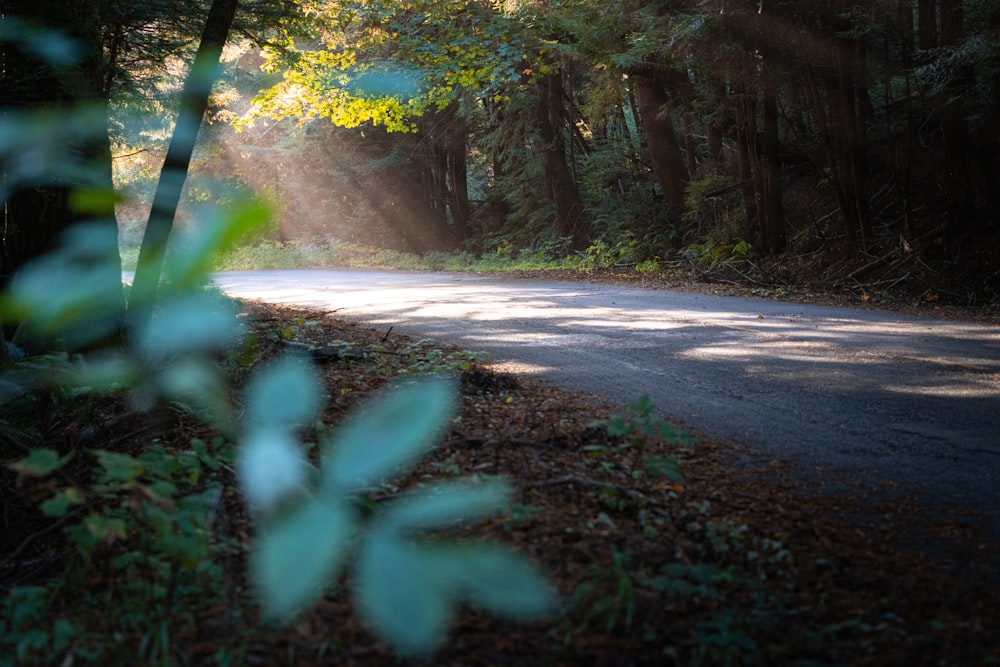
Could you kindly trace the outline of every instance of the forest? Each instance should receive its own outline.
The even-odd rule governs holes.
[[[904,295],[905,300],[995,310],[1000,303],[1000,6],[989,0],[753,0],[536,0],[0,0],[0,192],[4,200],[0,262],[0,593],[0,664],[917,664],[987,664],[1000,660],[995,610],[981,576],[1000,560],[995,544],[970,524],[907,504],[796,490],[791,473],[774,461],[748,467],[741,451],[685,432],[640,397],[625,410],[494,370],[477,353],[362,327],[321,313],[232,300],[205,285],[226,247],[351,247],[465,261],[494,257],[657,271],[681,262],[706,281]]]
[[[281,209],[271,236],[280,241],[343,241],[413,252],[540,253],[556,257],[613,247],[622,262],[666,261],[682,255],[705,266],[745,260],[744,274],[763,284],[879,282],[971,306],[995,300],[1000,94],[997,89],[999,12],[992,2],[720,2],[561,3],[481,2],[261,2],[240,4],[222,58],[226,67],[210,99],[184,202],[231,201],[254,191]],[[142,2],[127,10],[96,2],[91,24],[60,26],[43,5],[7,6],[88,41],[85,84],[42,78],[8,52],[4,100],[21,108],[85,101],[108,110],[111,146],[85,149],[111,152],[123,242],[136,244],[143,231],[177,103],[180,81],[207,12],[199,3]],[[46,205],[43,223],[12,236],[19,216],[39,217],[41,204],[22,192],[6,205],[6,276],[75,216]]]

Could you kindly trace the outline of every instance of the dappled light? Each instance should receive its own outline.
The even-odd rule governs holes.
[[[893,315],[859,317],[846,310],[812,309],[807,317],[798,306],[771,302],[749,302],[734,310],[730,301],[708,297],[660,300],[661,305],[647,307],[642,293],[599,294],[580,285],[553,285],[542,288],[532,283],[497,283],[468,276],[364,272],[301,272],[259,276],[235,273],[218,274],[218,285],[238,284],[239,295],[273,302],[308,305],[346,315],[364,315],[369,322],[382,325],[432,324],[436,321],[462,320],[491,326],[484,334],[470,326],[465,333],[466,344],[486,349],[522,343],[538,346],[569,344],[604,349],[607,336],[617,337],[614,346],[657,347],[660,340],[671,342],[664,363],[672,357],[707,363],[725,361],[738,372],[773,381],[818,386],[833,383],[845,390],[880,387],[886,392],[922,395],[1000,397],[1000,334],[969,323],[899,318]],[[880,366],[898,363],[914,365],[913,384],[880,384]],[[919,351],[930,340],[981,344],[982,356],[968,355],[968,347]],[[926,376],[964,375],[969,369],[981,373],[964,385],[945,380],[935,383],[924,382]],[[631,339],[618,335],[633,331]]]
[[[310,307],[339,317],[356,318],[385,331],[408,331],[490,353],[497,364],[614,399],[645,393],[691,427],[750,444],[777,455],[798,456],[822,466],[847,469],[870,480],[894,479],[901,471],[888,452],[907,452],[928,497],[959,495],[970,507],[989,508],[998,488],[973,451],[995,450],[1000,417],[994,406],[1000,396],[1000,331],[969,322],[756,299],[744,299],[693,292],[661,292],[576,283],[545,283],[527,280],[505,281],[466,274],[318,270],[215,274],[216,285],[233,295]],[[946,471],[937,463],[944,456],[950,461]],[[992,520],[1000,531],[1000,516]]]

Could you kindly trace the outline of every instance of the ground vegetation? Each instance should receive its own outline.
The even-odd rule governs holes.
[[[369,512],[418,487],[468,477],[506,479],[515,491],[504,511],[466,525],[459,535],[513,545],[541,566],[560,601],[558,611],[533,624],[501,621],[470,608],[462,610],[439,653],[427,660],[407,659],[402,664],[948,664],[991,664],[1000,658],[990,591],[996,582],[997,547],[960,513],[927,509],[888,489],[858,489],[834,471],[802,471],[791,462],[761,458],[737,446],[687,432],[646,401],[620,407],[502,371],[477,354],[366,327],[325,313],[250,303],[239,306],[251,337],[228,349],[221,362],[235,380],[291,349],[315,359],[328,399],[322,422],[337,425],[369,396],[405,374],[453,372],[462,386],[457,415],[427,458],[408,475],[364,494]],[[351,606],[348,580],[332,581],[319,601],[284,626],[263,618],[247,569],[255,522],[235,484],[235,449],[178,400],[146,413],[113,394],[98,398],[56,394],[35,409],[44,419],[4,421],[3,618],[0,637],[9,664],[123,664],[383,664],[397,659]],[[23,461],[27,448],[42,444],[73,458],[55,474],[44,474]],[[64,488],[78,488],[82,500],[59,518],[45,501]],[[95,509],[104,522],[82,520]]]

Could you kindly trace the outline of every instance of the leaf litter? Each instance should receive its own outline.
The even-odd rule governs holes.
[[[366,500],[375,506],[413,488],[451,478],[505,479],[515,490],[510,510],[461,529],[471,536],[513,547],[541,565],[561,603],[561,613],[534,624],[502,621],[471,608],[463,609],[442,650],[428,660],[405,660],[377,641],[352,609],[349,580],[332,583],[322,600],[286,627],[267,624],[247,590],[245,550],[253,532],[241,498],[228,492],[220,501],[214,526],[237,542],[224,560],[227,588],[170,625],[171,663],[216,665],[228,655],[235,664],[260,665],[687,665],[904,664],[983,665],[1000,663],[1000,612],[996,603],[1000,549],[967,515],[919,506],[897,490],[859,488],[828,470],[801,470],[792,462],[763,458],[742,446],[693,434],[693,447],[672,439],[611,437],[599,420],[643,418],[597,398],[498,370],[475,354],[366,327],[322,312],[249,302],[242,305],[256,328],[255,362],[263,361],[291,347],[314,353],[328,394],[322,422],[334,427],[367,397],[412,371],[457,373],[462,391],[458,415],[431,454],[405,478],[380,488]],[[58,530],[41,523],[12,469],[0,479],[5,500],[0,579],[3,588],[46,581],[72,561]],[[80,437],[83,421],[104,423],[103,441],[134,455],[153,442],[183,450],[193,438],[210,439],[212,434],[191,417],[174,409],[130,420],[112,414],[123,406],[99,405],[87,417],[63,423],[61,436]],[[129,628],[96,625],[86,631],[136,645],[146,640]],[[113,596],[114,585],[95,568],[88,594]],[[671,461],[683,476],[668,474],[654,462]]]

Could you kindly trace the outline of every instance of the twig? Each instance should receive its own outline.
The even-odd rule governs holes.
[[[603,482],[583,477],[569,475],[561,477],[538,481],[523,485],[523,488],[532,488],[546,486],[553,486],[578,483],[582,485],[614,489],[623,493],[631,497],[636,497],[641,498],[653,504],[657,504],[658,501],[634,489],[609,482]]]
[[[890,262],[901,252],[908,251],[909,247],[925,240],[933,237],[943,231],[945,227],[944,225],[939,225],[909,242],[894,249],[888,253],[851,272],[846,278],[854,280],[879,267]]]
[[[503,437],[497,438],[468,436],[460,432],[455,431],[457,438],[449,440],[443,443],[442,447],[477,446],[482,446],[480,447],[503,445],[507,444],[528,447],[533,447],[537,445],[551,445],[557,439],[536,440],[523,438]]]
[[[70,511],[58,520],[46,527],[27,536],[21,543],[18,548],[2,561],[0,561],[0,568],[9,567],[8,563],[14,561],[17,557],[34,539],[52,531],[77,515],[79,511]]]

